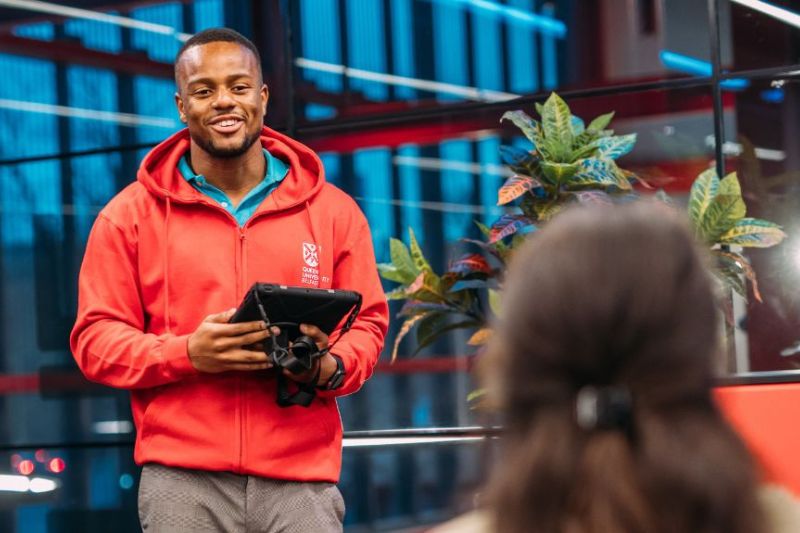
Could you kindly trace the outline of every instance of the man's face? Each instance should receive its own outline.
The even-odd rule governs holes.
[[[246,48],[234,42],[214,42],[191,47],[182,54],[176,67],[178,91],[175,96],[181,120],[187,124],[191,138],[200,147],[214,157],[221,158],[236,157],[246,152],[259,138],[268,99],[268,91],[262,80],[255,56]]]

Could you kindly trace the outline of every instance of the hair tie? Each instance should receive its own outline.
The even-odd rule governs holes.
[[[588,431],[595,430],[617,430],[630,431],[632,419],[632,399],[628,388],[616,386],[599,387],[591,386],[584,386],[577,393],[575,410],[578,427]]]

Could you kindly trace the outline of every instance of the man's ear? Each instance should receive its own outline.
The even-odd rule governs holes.
[[[260,90],[262,98],[262,118],[266,116],[267,106],[269,98],[269,90],[267,84],[262,84],[261,90]]]
[[[174,95],[175,100],[177,109],[179,114],[180,121],[185,124],[187,122],[187,118],[185,113],[182,99],[179,93],[177,91]]]

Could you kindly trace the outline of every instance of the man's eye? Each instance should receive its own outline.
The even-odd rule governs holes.
[[[249,87],[247,86],[239,85],[241,86],[237,86],[233,87],[233,90],[237,92],[243,92],[249,89]]]
[[[192,93],[196,96],[207,96],[211,94],[211,90],[209,89],[199,89],[195,91]]]

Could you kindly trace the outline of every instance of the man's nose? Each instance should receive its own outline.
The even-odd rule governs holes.
[[[230,92],[224,89],[220,89],[217,94],[212,103],[214,108],[226,108],[231,107],[235,104],[231,96]]]

